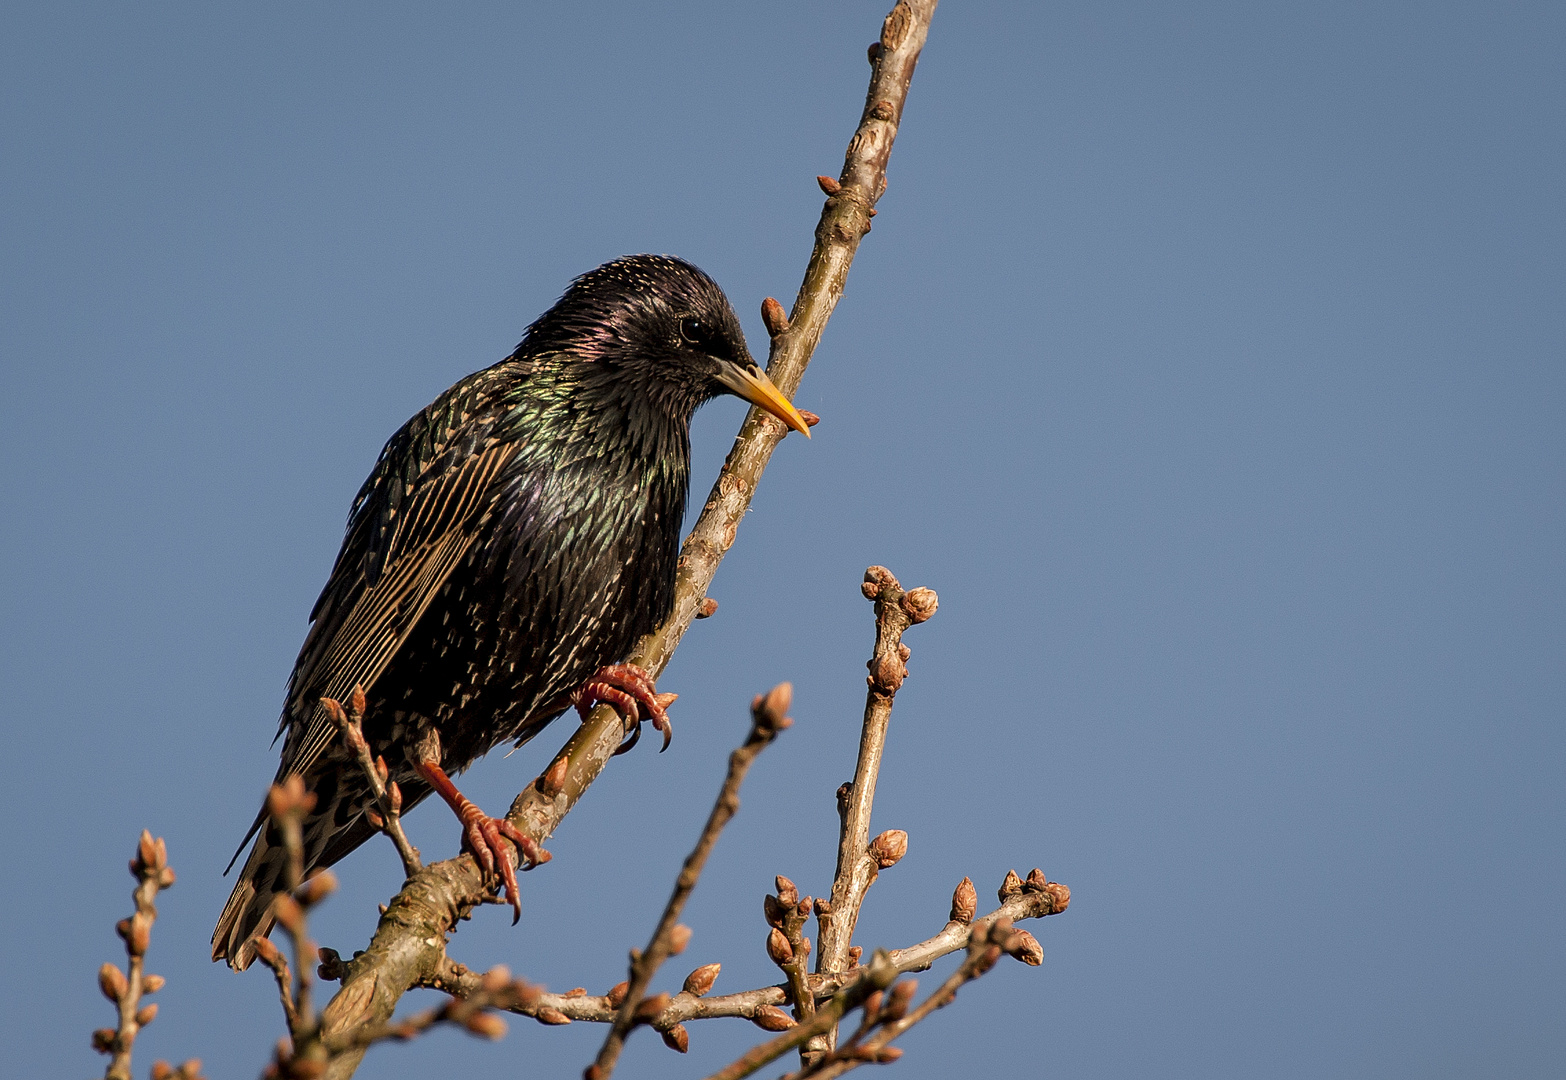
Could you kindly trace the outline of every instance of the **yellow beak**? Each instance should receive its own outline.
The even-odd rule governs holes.
[[[759,366],[752,364],[743,368],[733,364],[724,363],[718,377],[722,384],[734,393],[776,417],[790,428],[810,437],[809,426],[803,417]]]

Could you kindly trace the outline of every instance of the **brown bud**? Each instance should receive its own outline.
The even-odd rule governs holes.
[[[504,965],[497,965],[483,973],[480,979],[480,986],[487,993],[494,994],[499,992],[510,984],[512,980],[510,970]]]
[[[144,994],[151,994],[156,993],[166,985],[166,980],[163,976],[154,974],[148,974],[143,976],[142,990]]]
[[[366,695],[362,685],[356,684],[349,695],[348,708],[351,716],[355,719],[361,719],[367,707]]]
[[[921,587],[908,591],[902,598],[901,605],[914,624],[922,623],[934,615],[938,607],[938,596],[933,590]]]
[[[898,1061],[903,1055],[904,1051],[900,1048],[893,1046],[886,1046],[877,1050],[875,1060],[878,1063],[888,1064]]]
[[[282,955],[275,944],[267,937],[259,937],[254,940],[254,950],[257,958],[270,967],[275,965]]]
[[[324,946],[318,948],[317,953],[320,962],[317,968],[318,977],[326,981],[339,981],[343,978],[345,973],[341,957],[336,950]]]
[[[1048,882],[1042,871],[1038,868],[1033,868],[1023,883],[1023,890],[1029,892],[1043,892]]]
[[[378,755],[375,760],[375,770],[383,785],[387,782],[389,775],[389,769],[383,756]]]
[[[1044,954],[1041,945],[1030,932],[1020,929],[1015,929],[1003,947],[1009,955],[1030,966],[1038,966],[1042,964]]]
[[[719,607],[719,602],[712,598],[708,597],[702,600],[698,606],[695,616],[698,619],[704,619],[709,618],[716,613]]]
[[[907,667],[895,654],[889,652],[878,655],[866,663],[870,673],[867,682],[871,689],[887,694],[895,694],[909,674]]]
[[[160,1007],[155,1003],[149,1003],[138,1010],[135,1015],[136,1023],[141,1026],[149,1025],[156,1017]]]
[[[784,682],[774,687],[765,695],[758,696],[752,703],[753,719],[759,726],[781,730],[792,725],[786,714],[792,702],[792,683]]]
[[[805,409],[800,409],[799,412],[801,417],[805,420],[807,427],[812,428],[818,425],[821,421],[821,417],[817,414]]]
[[[818,919],[825,918],[830,919],[833,914],[833,908],[829,899],[825,898],[819,898],[814,901],[814,909]]]
[[[464,1023],[467,1030],[475,1035],[492,1040],[497,1040],[503,1037],[507,1030],[506,1021],[501,1017],[491,1012],[479,1011],[468,1017]]]
[[[629,985],[627,981],[622,981],[609,989],[606,996],[611,1007],[617,1008],[624,1003],[628,993]]]
[[[908,839],[905,830],[886,830],[876,837],[870,845],[870,853],[880,869],[887,869],[899,862],[907,853]]]
[[[395,813],[400,814],[402,807],[402,795],[399,786],[396,781],[390,781],[387,785],[387,796],[390,808]]]
[[[118,1033],[114,1029],[102,1028],[94,1031],[91,1037],[92,1048],[99,1053],[108,1054],[113,1052]]]
[[[304,928],[304,918],[302,909],[296,900],[288,894],[280,894],[273,899],[273,913],[277,923],[290,933],[300,933]]]
[[[678,1023],[661,1033],[665,1045],[683,1054],[689,1051],[689,1034],[683,1025]]]
[[[172,868],[166,866],[158,873],[157,882],[159,889],[166,889],[172,886],[176,881],[176,875]]]
[[[970,878],[965,876],[953,892],[950,914],[950,920],[966,924],[971,923],[976,913],[977,898],[975,888]]]
[[[753,1023],[765,1030],[775,1032],[781,1032],[796,1026],[796,1021],[781,1010],[772,1005],[763,1005],[757,1007],[751,1018]]]
[[[364,817],[375,829],[380,830],[385,829],[385,820],[381,814],[375,809],[366,807],[364,811]]]
[[[778,900],[786,907],[791,907],[798,903],[799,897],[797,888],[791,880],[779,874],[775,877],[776,893]]]
[[[998,891],[998,898],[1003,902],[1010,898],[1019,894],[1022,888],[1022,881],[1014,870],[1009,870]]]
[[[853,786],[851,780],[840,785],[836,792],[836,796],[838,811],[840,816],[847,814],[849,802],[853,792]]]
[[[862,954],[862,947],[858,946],[851,946],[848,952],[850,962],[857,966],[861,960]]]
[[[152,1080],[170,1080],[177,1075],[175,1070],[171,1064],[165,1060],[159,1060],[154,1062],[151,1068],[151,1076]]]
[[[1051,914],[1057,914],[1065,910],[1070,904],[1070,889],[1062,883],[1052,882],[1047,884],[1043,891],[1050,896],[1052,903],[1052,909]]]
[[[151,918],[140,911],[130,918],[129,935],[127,939],[127,950],[133,955],[139,956],[145,954],[150,944]]]
[[[769,925],[776,927],[782,926],[787,914],[786,910],[777,897],[767,893],[764,897],[764,912],[765,918]]]
[[[535,1017],[540,1023],[555,1026],[570,1024],[572,1020],[562,1012],[556,1009],[547,1007],[538,1010]]]
[[[816,178],[822,191],[829,197],[837,195],[841,190],[841,185],[839,181],[831,176],[821,175]]]
[[[865,999],[863,1006],[864,1015],[868,1022],[874,1023],[885,998],[884,991],[876,990]]]
[[[178,1074],[182,1080],[202,1080],[200,1073],[202,1061],[198,1057],[187,1060],[179,1066]]]
[[[125,993],[128,985],[126,976],[114,963],[104,963],[100,969],[98,979],[100,990],[109,1001],[117,1003]]]
[[[138,856],[143,865],[152,870],[160,869],[167,864],[166,846],[161,838],[154,840],[149,831],[143,829],[138,841]]]
[[[688,945],[692,936],[692,931],[690,927],[684,924],[677,924],[670,930],[669,943],[669,955],[679,955],[684,952]]]
[[[721,970],[721,963],[711,963],[698,968],[691,972],[687,977],[683,985],[683,991],[699,998],[709,992]]]
[[[909,1005],[917,989],[917,979],[905,979],[896,983],[892,988],[878,1018],[880,1023],[889,1023],[902,1018],[906,1013]]]
[[[812,912],[815,901],[810,897],[805,897],[800,900],[796,908],[799,917],[807,919]]]
[[[299,900],[307,906],[313,906],[333,893],[338,887],[338,882],[334,873],[327,869],[317,869],[301,888],[298,893]]]
[[[781,303],[774,298],[769,296],[763,300],[761,307],[761,315],[765,326],[770,336],[775,337],[787,331],[789,327],[789,321],[786,313]]]
[[[565,992],[563,996],[568,999],[585,997],[587,993],[585,987],[578,987]]]
[[[881,54],[881,45],[879,41],[871,43],[867,50],[867,57],[870,64],[873,65],[877,62]]]
[[[790,962],[794,956],[794,952],[782,930],[774,927],[769,933],[766,944],[766,951],[774,963],[781,966]]]
[[[662,992],[645,998],[637,1005],[632,1017],[639,1022],[648,1022],[660,1015],[672,1003],[672,996],[666,992]]]

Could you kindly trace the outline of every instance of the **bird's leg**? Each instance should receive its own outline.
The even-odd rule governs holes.
[[[602,667],[570,697],[584,723],[596,703],[610,704],[630,723],[639,725],[642,709],[655,727],[663,736],[663,749],[667,749],[672,737],[672,727],[666,710],[677,698],[677,693],[660,694],[646,671],[634,664],[617,664]],[[640,730],[638,725],[625,749],[634,744]]]
[[[509,848],[502,842],[502,838],[513,841],[525,861],[522,870],[530,869],[550,859],[550,854],[505,819],[488,816],[461,793],[437,762],[422,760],[413,762],[414,770],[452,809],[463,826],[463,847],[472,852],[488,880],[498,872],[514,912],[513,925],[519,920],[521,911],[516,873]]]

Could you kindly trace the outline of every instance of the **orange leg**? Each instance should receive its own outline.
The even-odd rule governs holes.
[[[441,767],[433,762],[415,762],[414,769],[450,806],[463,826],[463,847],[472,852],[487,878],[492,878],[498,871],[514,913],[513,925],[520,919],[519,891],[510,848],[502,842],[502,837],[514,843],[525,861],[522,870],[530,869],[551,859],[550,854],[506,820],[487,815],[461,793]]]

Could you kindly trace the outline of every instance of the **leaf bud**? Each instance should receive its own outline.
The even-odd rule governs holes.
[[[703,996],[710,991],[721,970],[721,963],[711,963],[693,970],[687,977],[683,985],[683,991],[697,997]]]
[[[1023,890],[1030,892],[1043,892],[1048,882],[1043,872],[1038,868],[1033,868],[1023,883]]]
[[[797,1025],[796,1021],[781,1010],[774,1006],[768,1005],[757,1006],[751,1017],[753,1023],[765,1030],[775,1032],[785,1031]]]
[[[1003,947],[1009,955],[1030,966],[1038,966],[1042,964],[1044,954],[1041,945],[1028,930],[1015,929]]]
[[[686,924],[677,924],[670,930],[669,941],[669,949],[670,955],[679,955],[685,951],[692,937],[692,929]]]
[[[794,953],[792,948],[783,932],[777,928],[773,928],[769,933],[766,944],[766,951],[774,963],[781,966],[793,960]]]
[[[541,1024],[556,1026],[569,1024],[573,1021],[562,1012],[553,1008],[546,1007],[538,1010],[535,1017]]]
[[[898,1061],[903,1055],[904,1051],[900,1048],[893,1046],[886,1046],[879,1049],[876,1053],[875,1061],[878,1063],[888,1064]]]
[[[495,994],[506,988],[512,981],[510,970],[504,965],[496,965],[483,973],[480,979],[480,985],[484,991],[490,994]]]
[[[135,1015],[135,1020],[138,1025],[143,1026],[149,1025],[156,1017],[160,1007],[155,1003],[149,1003],[137,1011]]]
[[[777,897],[767,893],[764,898],[764,913],[767,923],[775,927],[781,927],[786,917],[786,910]]]
[[[886,830],[877,836],[870,845],[870,852],[880,869],[890,868],[903,858],[907,852],[908,838],[905,830]]]
[[[761,307],[762,319],[770,337],[775,337],[786,332],[789,327],[789,321],[786,313],[781,303],[774,298],[769,296],[763,300]]]
[[[115,964],[106,962],[100,969],[98,979],[100,990],[109,1001],[117,1003],[127,990],[127,980],[125,975]]]
[[[270,967],[276,964],[281,955],[276,945],[268,937],[255,937],[253,948],[257,958]]]
[[[624,1003],[628,993],[629,985],[627,981],[622,981],[609,989],[606,996],[608,1002],[611,1007],[617,1008]]]
[[[493,1013],[484,1011],[477,1011],[466,1019],[464,1026],[470,1032],[481,1037],[493,1040],[497,1040],[503,1037],[507,1030],[507,1022],[501,1017]]]
[[[350,692],[348,706],[350,714],[355,719],[361,718],[365,712],[367,707],[366,695],[362,685],[356,684]]]
[[[148,974],[143,977],[142,990],[144,994],[152,994],[157,992],[163,988],[166,984],[166,980],[163,976],[154,974]]]
[[[908,591],[902,598],[901,606],[914,625],[926,621],[935,614],[938,608],[938,596],[933,590],[922,587]]]
[[[977,898],[975,888],[970,878],[965,876],[955,889],[952,898],[949,920],[966,924],[971,923],[976,913]]]
[[[798,903],[799,897],[797,888],[791,880],[779,874],[775,879],[778,901],[786,907],[791,907]]]
[[[277,895],[273,901],[273,913],[278,924],[290,933],[295,934],[302,932],[304,928],[304,917],[302,909],[294,897],[285,893]]]
[[[1019,894],[1022,888],[1022,881],[1014,870],[1009,870],[998,890],[998,898],[1003,902],[1010,898]]]
[[[94,1031],[91,1037],[92,1048],[99,1053],[108,1054],[113,1052],[118,1033],[114,1029],[102,1028]]]
[[[154,1062],[151,1068],[151,1080],[169,1080],[176,1076],[176,1072],[172,1065],[166,1060],[159,1060]]]
[[[677,1023],[661,1033],[665,1045],[683,1054],[688,1052],[689,1046],[689,1035],[684,1025]]]
[[[632,1018],[639,1022],[646,1022],[650,1021],[662,1013],[672,1003],[672,996],[665,991],[645,998],[637,1005]]]
[[[313,873],[298,893],[298,898],[305,906],[313,906],[333,893],[338,887],[338,882],[334,873],[328,869],[320,869]]]

